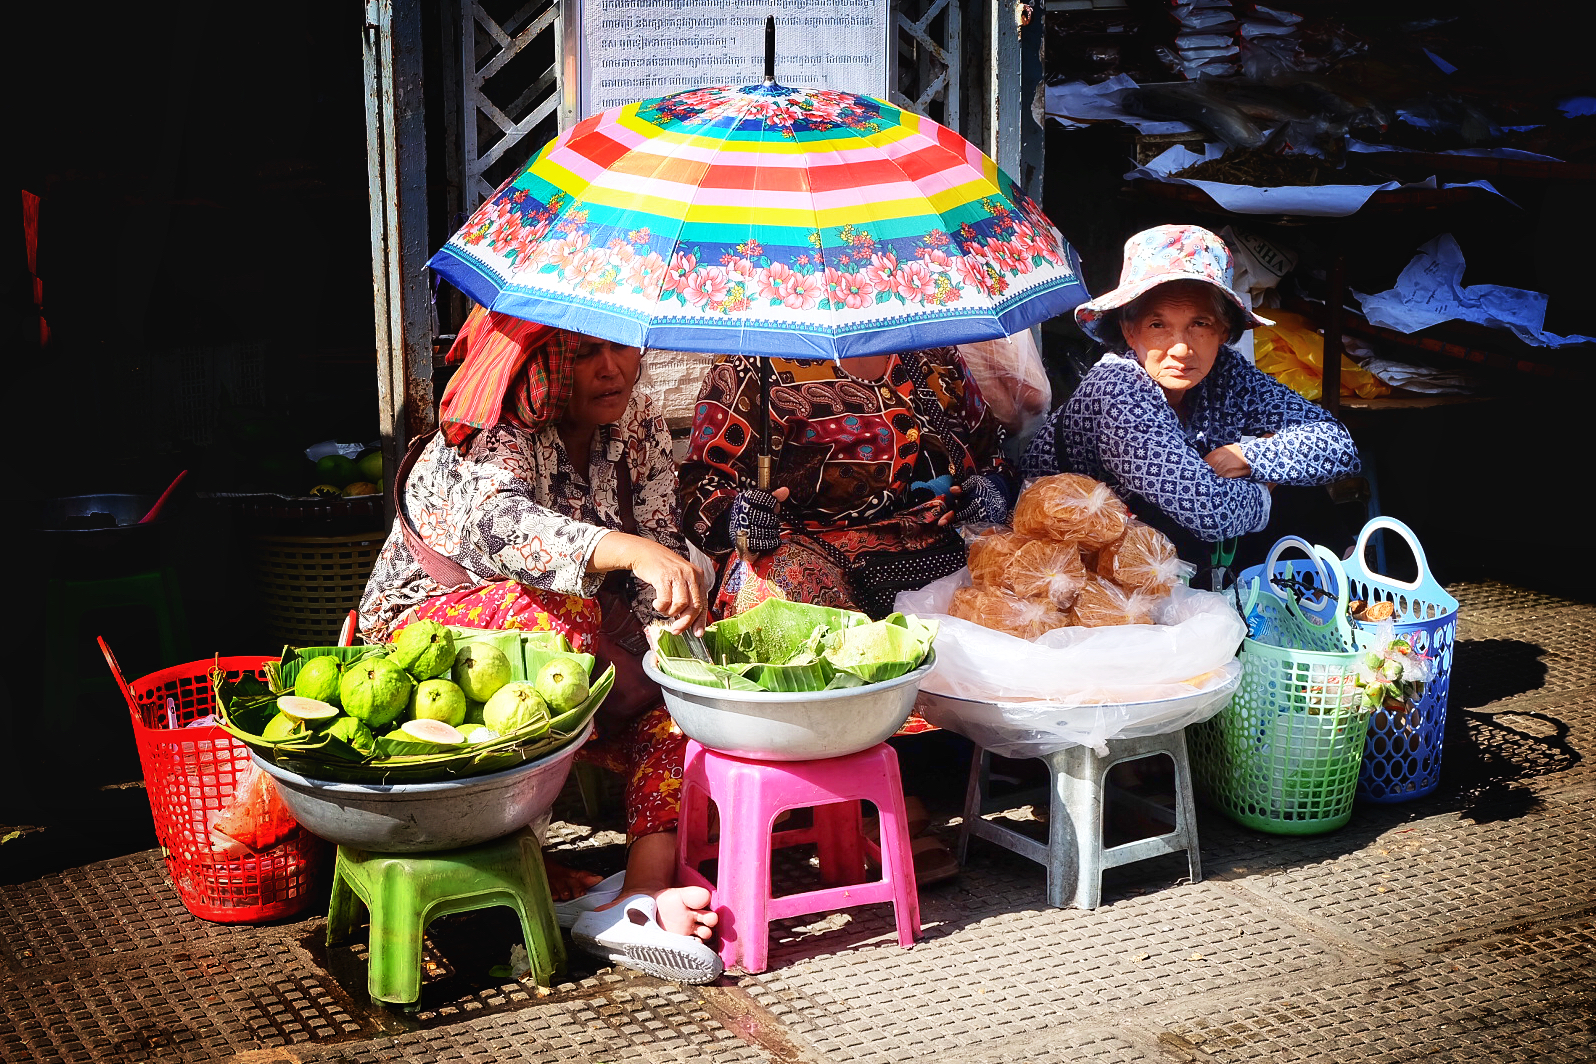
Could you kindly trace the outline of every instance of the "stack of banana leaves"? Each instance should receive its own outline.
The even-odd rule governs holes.
[[[938,626],[898,612],[878,622],[863,613],[770,598],[750,610],[707,626],[702,639],[672,633],[656,625],[650,631],[659,671],[682,682],[734,691],[795,693],[845,689],[894,679],[920,667],[931,653]]]
[[[265,683],[251,675],[231,680],[218,668],[210,672],[219,724],[262,758],[286,770],[321,781],[386,784],[437,782],[493,773],[548,756],[581,739],[614,682],[614,667],[591,679],[594,657],[574,652],[558,633],[477,630],[420,622],[403,630],[394,644],[345,647],[285,648],[280,661],[267,663]]]

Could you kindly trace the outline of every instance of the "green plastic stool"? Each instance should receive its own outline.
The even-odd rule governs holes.
[[[517,911],[532,972],[538,984],[548,986],[552,975],[565,967],[565,949],[556,920],[539,844],[529,828],[515,834],[475,846],[432,853],[374,853],[338,846],[328,919],[327,944],[333,946],[348,940],[362,921],[362,908],[370,912],[368,988],[373,1001],[408,1004],[420,997],[423,935],[426,927],[439,916],[502,905]]]
[[[50,579],[46,593],[46,646],[47,674],[54,676],[73,675],[78,665],[74,651],[80,637],[87,639],[88,635],[79,631],[83,617],[101,610],[132,606],[146,607],[152,612],[163,664],[167,666],[182,662],[187,642],[185,618],[177,578],[168,568],[123,576],[94,579]],[[50,700],[53,705],[52,719],[70,728],[83,723],[76,720],[77,697],[107,689],[109,677],[102,669],[89,674],[76,676],[74,682],[55,686]]]

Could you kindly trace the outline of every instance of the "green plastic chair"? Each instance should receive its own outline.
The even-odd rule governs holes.
[[[189,640],[178,581],[172,570],[166,568],[116,577],[50,579],[46,592],[46,654],[48,675],[72,677],[71,681],[55,685],[49,699],[54,721],[69,729],[93,723],[76,718],[77,698],[109,689],[104,672],[80,674],[76,671],[78,646],[92,644],[92,633],[82,631],[84,618],[98,611],[126,607],[142,607],[150,611],[163,665],[168,666],[182,662]]]
[[[502,905],[514,909],[519,916],[531,969],[537,983],[544,986],[565,966],[565,949],[556,920],[539,844],[529,828],[489,843],[436,853],[373,853],[342,846],[338,847],[327,928],[327,944],[332,947],[348,940],[362,921],[362,909],[370,913],[368,988],[374,1002],[413,1004],[420,996],[423,938],[426,927],[439,916]]]

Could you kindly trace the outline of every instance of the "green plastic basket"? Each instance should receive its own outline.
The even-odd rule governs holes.
[[[1273,834],[1314,835],[1340,827],[1350,820],[1369,719],[1361,707],[1362,691],[1355,681],[1358,659],[1345,618],[1345,603],[1320,595],[1318,604],[1304,603],[1280,589],[1315,584],[1305,569],[1300,582],[1294,565],[1277,561],[1284,546],[1300,546],[1313,559],[1318,588],[1348,586],[1338,560],[1325,548],[1312,548],[1296,538],[1276,544],[1267,563],[1242,591],[1250,633],[1242,648],[1243,676],[1227,708],[1188,732],[1194,776],[1209,802],[1242,825]],[[1325,564],[1335,568],[1338,582],[1328,585]]]

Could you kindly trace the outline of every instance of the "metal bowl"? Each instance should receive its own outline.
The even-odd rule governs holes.
[[[580,738],[546,757],[494,774],[440,782],[384,785],[345,783],[311,779],[282,769],[252,753],[254,763],[274,778],[285,803],[302,827],[329,842],[377,852],[431,852],[473,845],[495,839],[526,826],[551,808],[566,780],[575,753],[591,732],[592,723]]]
[[[921,666],[893,680],[842,690],[802,693],[742,692],[686,683],[661,673],[646,654],[643,663],[646,674],[661,686],[669,710],[684,734],[712,750],[757,760],[784,761],[814,760],[848,755],[872,747],[897,732],[912,711],[921,679],[929,673],[935,662],[934,650]]]
[[[170,506],[153,523],[138,524],[159,498],[155,495],[101,494],[45,499],[38,506],[34,523],[54,564],[68,566],[82,576],[104,577],[153,568],[160,564],[160,538]]]

